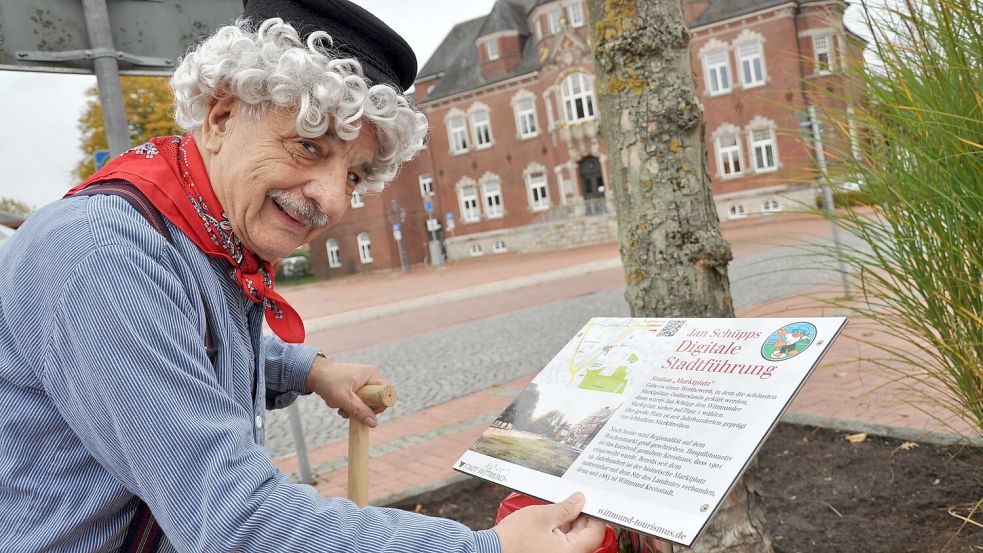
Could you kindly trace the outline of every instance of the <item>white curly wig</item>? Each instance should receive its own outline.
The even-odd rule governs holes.
[[[301,136],[313,138],[324,135],[332,121],[337,135],[345,141],[358,137],[363,119],[372,122],[378,131],[379,146],[370,176],[359,185],[360,191],[378,191],[394,178],[400,165],[414,157],[422,148],[428,125],[427,118],[391,86],[378,84],[369,87],[358,60],[337,58],[330,49],[331,39],[323,30],[311,33],[305,43],[294,28],[277,17],[263,22],[257,27],[247,19],[237,20],[234,25],[224,26],[182,58],[171,80],[175,98],[177,123],[186,131],[200,130],[206,116],[208,99],[235,96],[243,105],[249,114],[258,117],[274,106],[297,110],[296,129]]]

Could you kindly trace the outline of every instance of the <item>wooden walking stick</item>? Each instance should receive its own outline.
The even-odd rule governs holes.
[[[349,431],[348,474],[348,498],[361,507],[367,506],[368,499],[369,427],[351,417]],[[366,385],[356,392],[359,398],[371,408],[384,407],[392,407],[396,401],[396,390],[392,384],[387,385]]]

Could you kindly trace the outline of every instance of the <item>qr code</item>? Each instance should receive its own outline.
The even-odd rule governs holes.
[[[684,326],[685,320],[670,320],[657,334],[658,337],[671,337],[675,336],[678,331]]]

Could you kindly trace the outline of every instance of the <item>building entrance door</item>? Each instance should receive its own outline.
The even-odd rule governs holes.
[[[605,186],[604,185],[600,163],[597,157],[593,156],[588,156],[579,161],[579,173],[583,188],[583,192],[585,200],[591,200],[604,197]]]

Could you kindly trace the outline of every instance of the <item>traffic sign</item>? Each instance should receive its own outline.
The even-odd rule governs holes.
[[[97,150],[93,153],[94,163],[95,170],[97,171],[106,165],[110,159],[110,152],[107,148],[102,150]]]
[[[402,237],[401,230],[401,225],[399,224],[393,224],[392,228],[393,234],[395,240],[400,241]]]
[[[432,218],[427,218],[427,230],[433,232],[438,231],[441,227],[438,219]]]
[[[454,220],[453,213],[447,211],[446,216],[446,227],[448,231],[450,231],[454,230]]]

